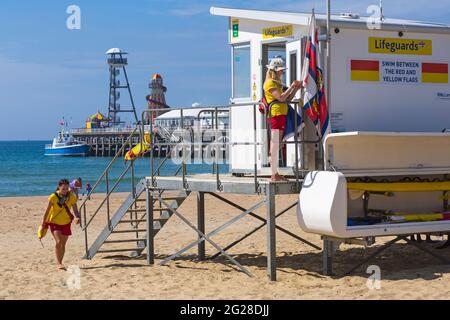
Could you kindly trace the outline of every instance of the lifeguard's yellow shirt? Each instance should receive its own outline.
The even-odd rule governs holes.
[[[65,225],[71,223],[71,219],[64,206],[59,207],[58,202],[58,198],[54,193],[49,196],[48,200],[52,205],[49,213],[47,217],[47,223],[51,223],[59,225]],[[77,196],[71,191],[69,196],[65,203],[69,209],[77,202]],[[59,191],[58,194],[59,196]]]
[[[276,100],[272,94],[271,95],[271,90],[276,89],[281,95],[283,91],[283,87],[280,83],[275,82],[271,79],[268,80],[266,80],[263,87],[265,96],[268,104],[269,104],[275,100]],[[276,104],[272,105],[271,110],[271,115],[272,117],[280,115],[287,115],[288,111],[288,107],[286,103],[278,103],[280,104]]]

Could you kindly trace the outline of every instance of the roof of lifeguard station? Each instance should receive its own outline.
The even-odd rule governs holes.
[[[298,25],[309,25],[309,20],[312,13],[302,13],[277,11],[255,10],[217,7],[211,7],[209,12],[213,15],[231,17],[245,19],[283,23]],[[446,24],[406,20],[385,18],[382,23],[382,30],[391,31],[429,32],[450,34],[450,24]],[[350,17],[342,15],[331,15],[331,23],[333,27],[363,28],[367,30],[367,22],[371,23],[371,17],[356,16]],[[326,23],[327,17],[325,14],[316,14],[317,23],[323,25]]]

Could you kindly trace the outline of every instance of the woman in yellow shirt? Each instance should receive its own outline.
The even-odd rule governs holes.
[[[58,269],[66,270],[63,264],[63,259],[65,252],[65,248],[68,238],[71,234],[71,224],[73,220],[78,225],[80,221],[80,215],[77,206],[77,197],[74,193],[69,191],[69,182],[66,178],[59,181],[57,190],[48,198],[49,202],[45,213],[43,219],[41,226],[42,229],[50,228],[52,234],[56,242],[55,251]],[[69,209],[73,208],[75,218]]]
[[[285,64],[282,58],[278,57],[272,59],[267,67],[268,69],[263,88],[268,105],[274,101],[284,102],[292,100],[299,89],[301,89],[302,85],[300,81],[295,80],[287,90],[283,91],[283,84],[281,79],[286,69]],[[286,181],[286,178],[278,174],[278,169],[280,142],[283,136],[283,132],[286,127],[286,116],[288,112],[288,107],[287,103],[276,103],[271,106],[270,117],[271,115],[271,134],[270,155],[271,177],[271,181]]]

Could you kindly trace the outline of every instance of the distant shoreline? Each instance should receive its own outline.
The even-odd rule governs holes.
[[[5,200],[17,200],[33,198],[34,199],[43,198],[47,199],[47,197],[51,194],[46,194],[48,195],[33,195],[29,196],[25,195],[11,196],[0,196],[0,201]],[[111,197],[115,197],[129,194],[129,192],[114,192],[111,196]],[[92,198],[105,197],[107,193],[96,193],[92,195]],[[84,200],[85,197],[82,196],[82,200],[79,200],[79,203]]]

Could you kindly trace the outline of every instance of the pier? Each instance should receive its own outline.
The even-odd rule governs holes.
[[[140,141],[139,130],[135,127],[125,128],[117,128],[83,129],[72,129],[71,132],[74,138],[89,145],[90,149],[88,156],[101,157],[114,157],[118,152],[123,157],[127,151],[137,145]],[[170,152],[170,146],[165,145],[163,146],[154,148],[153,152],[153,156],[158,157],[165,157],[168,152]],[[155,134],[155,138],[159,143],[164,139]]]

